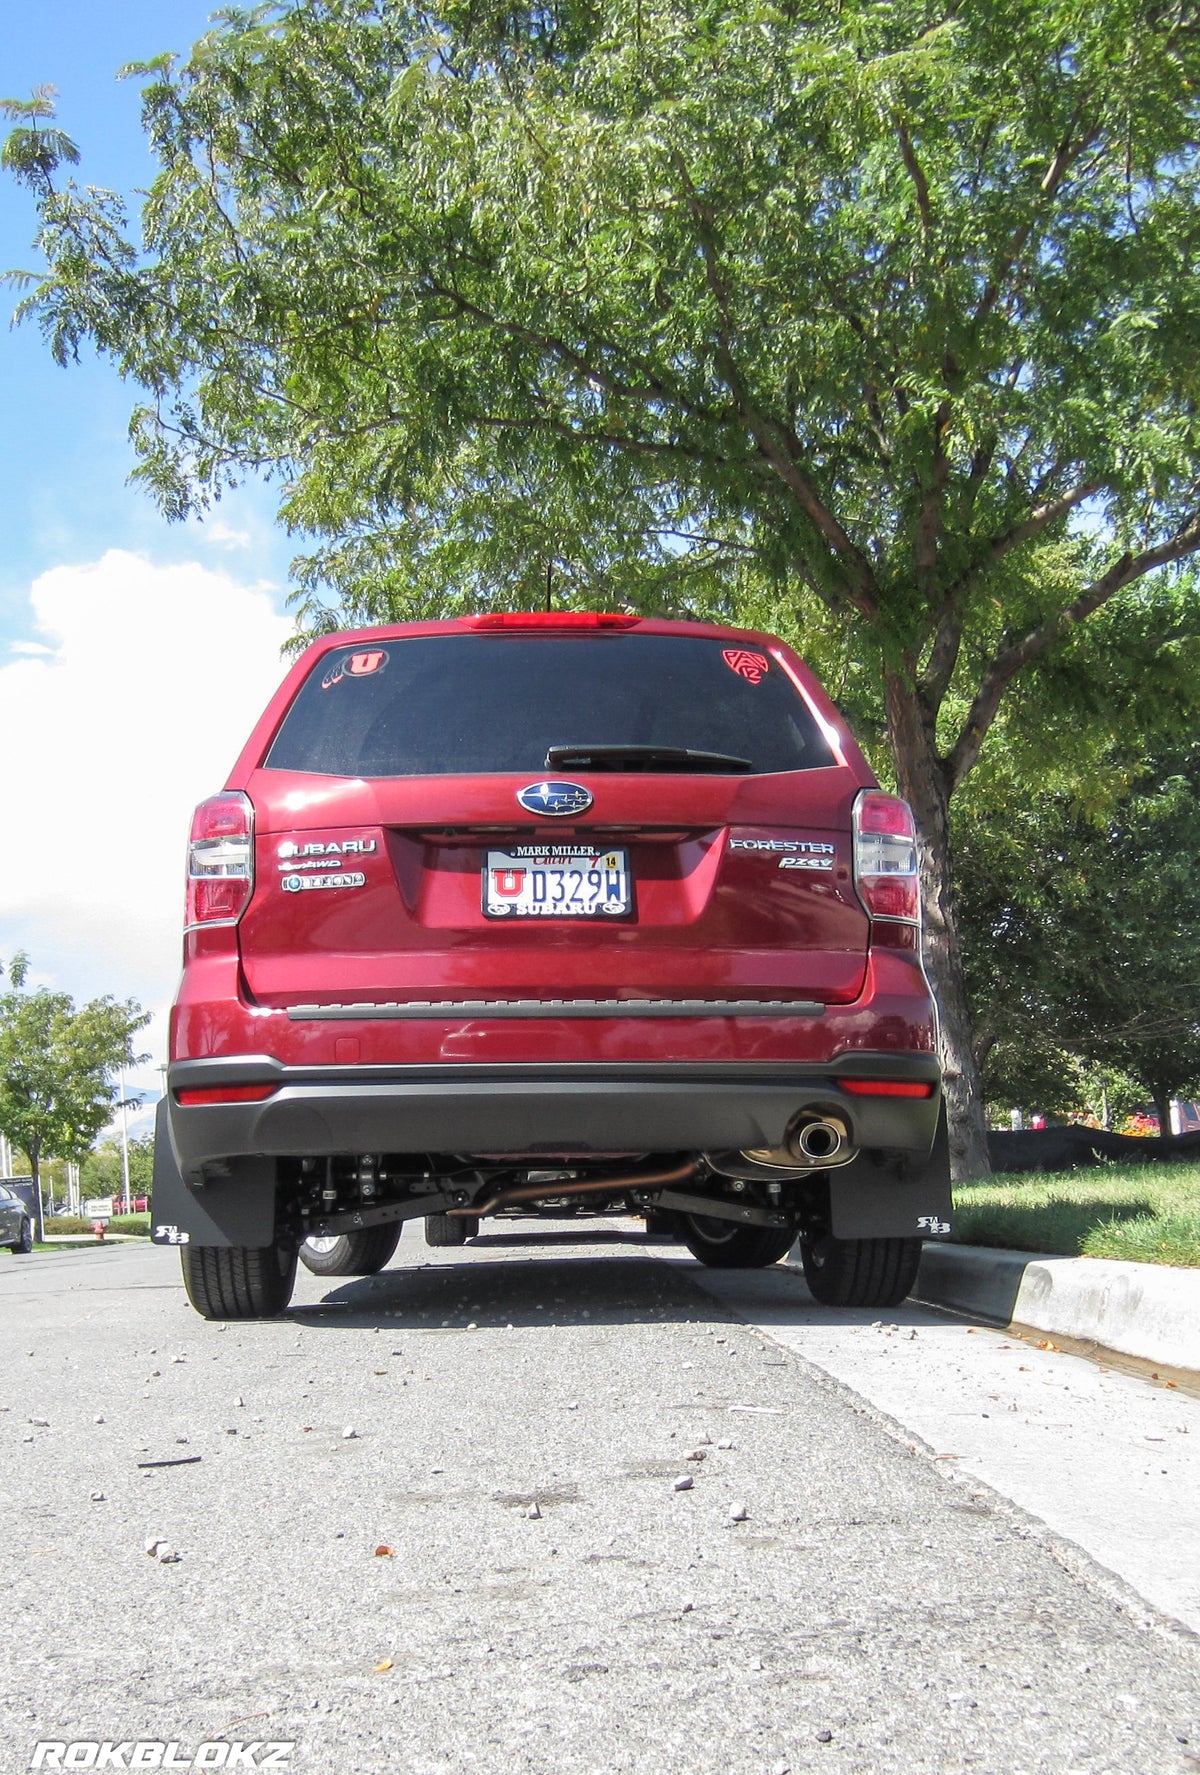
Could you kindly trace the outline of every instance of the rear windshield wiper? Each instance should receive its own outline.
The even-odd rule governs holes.
[[[546,768],[585,770],[686,772],[743,773],[753,770],[752,761],[743,757],[715,752],[646,744],[552,745],[545,755]]]

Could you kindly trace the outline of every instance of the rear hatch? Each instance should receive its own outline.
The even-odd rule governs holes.
[[[637,627],[626,630],[420,633],[326,650],[305,679],[246,788],[255,809],[255,892],[239,928],[244,975],[253,999],[270,1006],[494,999],[791,999],[852,1002],[863,984],[869,927],[852,881],[851,805],[869,776],[833,712],[777,644]]]

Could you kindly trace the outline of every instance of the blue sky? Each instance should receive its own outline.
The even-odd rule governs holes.
[[[165,1053],[165,1015],[178,971],[183,851],[192,805],[219,788],[250,726],[282,672],[279,649],[291,626],[282,612],[291,542],[273,524],[274,499],[262,488],[225,500],[205,524],[167,525],[145,494],[125,484],[134,462],[125,431],[137,393],[91,356],[66,370],[54,365],[35,325],[0,326],[0,536],[0,819],[6,862],[0,870],[0,961],[27,948],[35,979],[84,999],[103,993],[135,998],[154,1014],[139,1082],[151,1088]],[[154,172],[140,128],[138,82],[114,79],[120,65],[171,49],[183,52],[208,28],[210,6],[191,0],[43,0],[40,6],[8,8],[0,51],[0,94],[19,99],[44,82],[58,88],[59,123],[83,151],[77,179],[129,195]],[[0,176],[0,268],[37,269],[33,198]],[[5,288],[0,303],[6,323],[19,295]]]
[[[151,550],[160,563],[191,559],[206,545],[193,526],[167,526],[146,496],[124,485],[133,461],[125,432],[134,395],[108,366],[90,357],[65,370],[54,365],[34,323],[0,328],[0,380],[7,419],[0,431],[0,479],[4,545],[0,560],[0,642],[22,638],[24,592],[37,572],[70,559],[93,559],[99,538],[107,546]],[[0,49],[0,89],[6,97],[23,97],[41,82],[57,86],[60,124],[83,151],[77,179],[128,194],[149,183],[154,169],[140,128],[138,80],[117,81],[118,67],[172,48],[183,53],[208,28],[210,6],[190,0],[43,0],[40,6],[10,8]],[[283,580],[292,550],[270,522],[274,503],[266,493],[222,503],[216,526],[252,535],[251,552],[238,562],[239,571]],[[0,187],[0,268],[38,268],[31,241],[37,224],[31,196],[6,177]],[[0,303],[6,323],[18,296],[5,288]]]

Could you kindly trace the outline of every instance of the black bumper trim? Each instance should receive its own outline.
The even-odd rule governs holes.
[[[269,1059],[179,1062],[168,1076],[172,1143],[184,1176],[196,1182],[207,1163],[242,1156],[309,1157],[380,1152],[537,1155],[565,1153],[694,1152],[778,1146],[796,1114],[837,1114],[848,1124],[852,1146],[912,1154],[927,1154],[934,1138],[940,1093],[921,1099],[853,1096],[838,1089],[839,1076],[937,1079],[936,1061],[929,1057],[891,1056],[873,1061],[857,1055],[852,1063],[822,1067],[714,1066],[438,1068],[289,1068]],[[268,1082],[277,1088],[263,1101],[181,1106],[176,1097],[181,1089]]]

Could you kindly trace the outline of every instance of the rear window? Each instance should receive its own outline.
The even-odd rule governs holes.
[[[266,768],[364,778],[543,771],[551,746],[654,746],[730,755],[747,761],[754,774],[802,770],[834,763],[828,742],[800,694],[776,661],[756,651],[700,637],[625,634],[581,636],[454,634],[348,647],[323,655],[299,691],[265,759]]]

